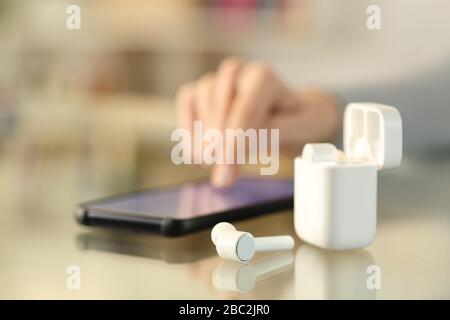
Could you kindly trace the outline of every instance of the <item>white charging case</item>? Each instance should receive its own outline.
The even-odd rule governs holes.
[[[335,146],[327,143],[311,144],[306,144],[301,155],[295,159],[294,196],[294,222],[297,235],[304,241],[316,246],[327,249],[340,250],[359,248],[369,245],[375,237],[376,229],[377,195],[377,170],[399,167],[402,157],[402,123],[400,114],[396,108],[374,103],[351,103],[346,107],[344,115],[344,151],[337,150]]]

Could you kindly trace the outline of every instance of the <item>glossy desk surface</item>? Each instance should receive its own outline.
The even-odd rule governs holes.
[[[312,247],[296,239],[295,249],[290,253],[257,256],[250,265],[223,262],[216,254],[207,231],[179,238],[166,239],[156,236],[119,231],[111,232],[79,226],[74,222],[72,211],[77,203],[97,197],[204,176],[206,172],[201,169],[175,166],[170,163],[167,146],[158,145],[172,127],[157,126],[170,116],[155,107],[144,126],[151,134],[136,131],[142,118],[138,104],[164,105],[167,101],[134,102],[136,109],[125,114],[137,114],[133,119],[122,119],[123,111],[104,117],[97,106],[89,112],[88,121],[81,118],[77,108],[67,114],[47,110],[59,120],[52,125],[34,119],[42,116],[29,111],[26,102],[16,129],[4,143],[0,157],[0,298],[125,299],[247,299],[361,298],[374,299],[409,298],[450,298],[450,158],[428,159],[406,157],[401,168],[381,173],[379,181],[378,235],[373,244],[363,250],[343,252],[329,252]],[[257,235],[290,234],[294,236],[292,211],[285,211],[239,222],[237,227]],[[67,268],[71,265],[79,265],[81,273],[80,290],[67,289]],[[381,289],[372,291],[367,288],[367,268],[370,264],[379,266]],[[292,174],[291,161],[285,160],[282,175]],[[97,102],[108,104],[115,111],[112,101]]]

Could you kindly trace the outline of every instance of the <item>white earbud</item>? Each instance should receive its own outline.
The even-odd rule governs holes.
[[[336,147],[329,143],[315,143],[313,144],[306,144],[303,149],[302,154],[302,158],[311,162],[336,162],[339,157],[339,153]]]
[[[253,235],[247,232],[237,231],[233,225],[225,222],[220,222],[212,229],[211,236],[212,241],[216,246],[216,250],[220,257],[231,260],[245,262],[250,261],[255,252],[267,251],[286,250],[292,249],[294,245],[294,239],[290,236],[282,236],[260,237],[254,238]]]

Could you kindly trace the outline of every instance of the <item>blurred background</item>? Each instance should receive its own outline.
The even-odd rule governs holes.
[[[174,183],[208,175],[205,169],[173,165],[170,160],[170,134],[176,124],[173,101],[177,89],[182,83],[196,79],[205,72],[214,69],[223,58],[232,55],[249,60],[258,59],[270,63],[291,86],[318,85],[337,93],[343,101],[370,100],[398,106],[404,119],[405,159],[403,172],[416,174],[407,186],[419,192],[440,178],[443,186],[435,195],[440,211],[448,205],[448,184],[444,178],[449,176],[450,140],[450,37],[450,2],[446,0],[379,0],[375,1],[357,0],[73,0],[0,0],[0,232],[9,243],[15,242],[33,257],[33,243],[40,243],[49,250],[65,249],[69,240],[56,243],[49,235],[63,236],[76,227],[71,214],[76,203],[94,198],[151,186]],[[370,30],[366,28],[367,8],[371,4],[378,4],[382,11],[382,30]],[[74,4],[81,8],[81,30],[66,29],[66,7]],[[17,278],[5,276],[19,265],[11,262],[2,265],[3,283],[19,290],[28,287]],[[280,176],[292,175],[292,159],[282,159]],[[5,244],[0,248],[18,263],[22,259]],[[391,187],[400,197],[407,198],[407,191]],[[439,168],[437,172],[426,173],[429,166]]]
[[[366,27],[366,10],[372,1],[349,0],[338,2],[330,0],[98,0],[75,1],[47,0],[0,0],[0,132],[1,150],[0,183],[7,202],[23,194],[22,188],[45,190],[52,187],[64,172],[82,171],[67,179],[75,179],[89,196],[91,192],[102,194],[152,184],[159,179],[167,180],[164,170],[144,169],[150,161],[158,159],[169,167],[170,130],[174,127],[173,98],[178,87],[184,82],[194,80],[206,71],[213,70],[224,57],[235,55],[249,60],[256,59],[270,63],[292,87],[318,85],[334,91],[346,101],[371,100],[397,106],[402,112],[405,122],[405,152],[450,150],[450,131],[446,129],[450,115],[446,91],[450,84],[450,40],[446,35],[450,28],[448,20],[450,5],[446,0],[420,1],[376,1],[382,11],[382,29],[373,31]],[[74,3],[81,8],[81,30],[66,29],[66,8]],[[35,165],[44,159],[51,173],[49,178],[45,168]],[[26,187],[18,185],[25,177]]]

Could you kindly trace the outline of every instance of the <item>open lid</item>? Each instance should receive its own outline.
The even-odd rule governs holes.
[[[344,119],[344,150],[347,157],[352,160],[373,163],[377,165],[378,169],[391,168],[399,166],[402,158],[402,122],[400,114],[396,108],[385,105],[373,103],[351,103],[345,108]]]

